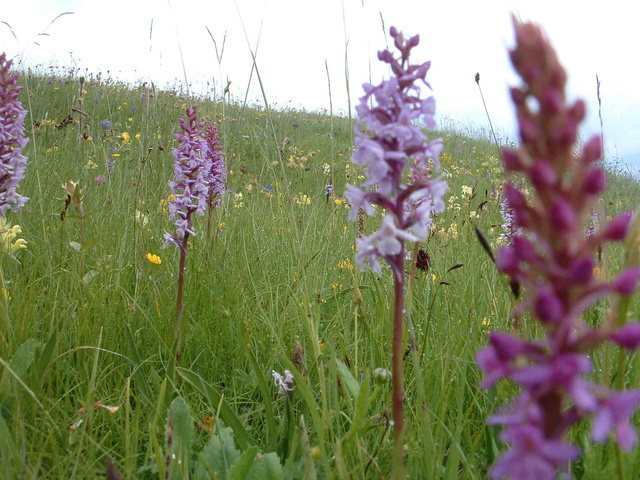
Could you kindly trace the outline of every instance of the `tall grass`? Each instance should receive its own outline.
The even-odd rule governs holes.
[[[81,133],[77,130],[79,78],[31,73],[24,74],[22,99],[28,109],[29,170],[20,190],[32,200],[8,221],[21,225],[28,246],[15,259],[2,259],[14,335],[10,343],[0,347],[0,478],[101,478],[107,462],[125,478],[197,476],[213,434],[222,446],[224,426],[231,427],[239,451],[277,453],[284,478],[386,478],[391,468],[390,383],[375,383],[372,374],[377,367],[390,368],[391,271],[380,278],[354,269],[353,243],[359,227],[349,223],[341,186],[363,174],[349,163],[353,125],[349,119],[291,110],[276,111],[186,97],[144,86],[128,86],[87,76],[82,94],[85,117]],[[455,130],[440,131],[446,145],[441,159],[450,186],[447,211],[436,219],[433,233],[423,248],[432,258],[427,271],[414,269],[408,306],[413,338],[406,340],[406,463],[410,478],[483,479],[498,451],[497,431],[484,423],[488,413],[514,393],[506,384],[484,393],[473,357],[490,329],[511,330],[512,291],[476,240],[474,227],[479,226],[494,247],[500,232],[501,168],[492,143]],[[177,249],[162,250],[162,233],[171,227],[166,210],[178,117],[195,101],[200,117],[217,122],[229,163],[229,192],[214,215],[214,235],[193,237],[188,257],[182,361],[174,384],[167,377],[173,334]],[[578,479],[601,478],[614,467],[615,455],[611,445],[593,446],[582,429],[571,433],[586,453],[573,470]],[[639,184],[623,172],[614,171],[605,205],[608,214],[635,208]],[[270,371],[292,371],[297,388],[286,398],[277,393]],[[84,192],[82,214],[71,205],[64,216],[66,180],[77,182]],[[605,250],[603,270],[618,271],[622,251]],[[632,453],[623,458],[629,479],[639,475],[640,455]],[[598,376],[606,376],[610,349],[593,358]],[[633,356],[624,381],[638,385],[638,359]],[[372,217],[360,226],[370,232],[380,220]],[[161,255],[162,264],[148,262],[146,253]],[[336,192],[327,198],[324,186],[332,180]],[[522,333],[535,334],[533,327],[524,323]],[[175,445],[182,463],[171,461]],[[597,307],[590,314],[598,322],[602,313]],[[105,119],[113,125],[108,130],[98,124]],[[193,420],[193,436],[185,433]],[[73,123],[61,126],[69,114]]]

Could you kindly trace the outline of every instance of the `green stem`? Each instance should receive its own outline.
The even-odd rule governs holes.
[[[5,325],[6,338],[2,338],[3,342],[7,348],[7,353],[9,349],[13,335],[13,330],[12,325],[10,319],[8,302],[7,297],[7,293],[5,289],[5,284],[3,270],[0,263],[0,296],[2,299],[2,310],[1,314]],[[1,261],[1,255],[0,258]]]
[[[181,248],[181,254],[179,264],[177,299],[175,329],[176,351],[176,359],[179,364],[181,356],[182,331],[184,304],[184,275],[189,232],[185,232]]]

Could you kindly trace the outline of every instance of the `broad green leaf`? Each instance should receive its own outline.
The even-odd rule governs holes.
[[[54,329],[51,334],[41,353],[38,357],[35,368],[36,368],[36,377],[41,379],[41,386],[44,379],[44,373],[49,366],[50,363],[57,344],[58,330]]]
[[[171,410],[174,432],[176,439],[182,444],[182,448],[190,452],[192,442],[194,426],[193,419],[190,413],[189,407],[182,397],[176,397],[171,404]]]
[[[355,436],[359,430],[363,427],[366,420],[366,415],[373,397],[369,395],[370,391],[370,376],[366,374],[361,385],[359,394],[356,400],[356,404],[354,416],[350,429],[345,438],[345,442]]]
[[[236,449],[231,427],[224,427],[217,434],[213,435],[202,451],[200,457],[201,463],[198,469],[197,478],[202,479],[214,478],[216,474],[220,480],[227,480],[231,479],[231,468],[234,463],[240,456],[240,451]]]
[[[351,373],[347,366],[340,360],[336,358],[336,363],[338,367],[338,372],[342,381],[347,387],[351,395],[354,399],[357,398],[360,390],[360,386],[356,380]]]
[[[255,463],[245,478],[245,480],[281,480],[283,477],[283,473],[279,458],[276,453],[272,452],[265,455]]]
[[[245,480],[248,476],[250,471],[258,460],[258,456],[259,450],[257,446],[252,446],[240,455],[232,465],[230,471],[230,480]]]
[[[23,379],[27,371],[33,362],[35,357],[35,353],[37,348],[41,343],[34,339],[29,339],[21,345],[11,358],[8,363],[15,375]],[[9,383],[6,379],[9,373],[5,370],[0,380],[0,394],[6,394],[9,387]]]

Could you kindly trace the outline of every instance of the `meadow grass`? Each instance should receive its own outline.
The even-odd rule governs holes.
[[[2,333],[0,351],[0,478],[99,478],[118,473],[124,478],[209,478],[205,451],[230,452],[226,427],[231,427],[237,450],[277,454],[275,474],[284,478],[387,478],[391,464],[391,384],[372,381],[375,368],[390,368],[392,277],[387,268],[381,278],[354,267],[354,241],[360,228],[367,234],[379,224],[379,215],[355,225],[347,222],[348,206],[341,195],[346,182],[360,183],[363,172],[350,162],[353,124],[349,119],[293,110],[275,111],[186,97],[175,93],[88,78],[82,87],[77,77],[24,73],[22,102],[27,109],[28,171],[20,192],[31,200],[7,221],[21,226],[29,248],[2,260],[11,330]],[[484,392],[474,358],[491,329],[541,335],[531,323],[514,326],[509,314],[515,301],[505,278],[498,273],[476,237],[476,225],[495,248],[500,231],[503,174],[495,146],[487,136],[458,131],[454,126],[439,132],[445,146],[440,160],[450,186],[445,213],[437,217],[430,238],[421,247],[431,256],[427,272],[408,264],[406,383],[406,464],[410,478],[482,479],[501,448],[497,429],[485,424],[486,417],[515,393],[507,383]],[[229,192],[211,216],[197,218],[187,257],[183,351],[176,375],[167,375],[172,361],[178,249],[162,249],[164,232],[173,229],[166,210],[178,119],[194,103],[201,119],[217,122],[227,160]],[[585,453],[573,468],[576,479],[596,479],[615,471],[615,449],[609,444],[593,446],[584,426],[570,433]],[[608,215],[635,208],[640,189],[636,178],[614,166],[602,210]],[[593,358],[597,379],[615,381],[618,352],[610,346]],[[297,388],[285,397],[278,394],[270,372],[292,370]],[[602,275],[619,272],[624,254],[619,247],[604,251]],[[636,355],[625,359],[625,386],[639,385]],[[633,452],[622,459],[629,479],[640,475],[640,454]],[[77,182],[83,198],[65,205],[67,180]],[[589,312],[589,322],[600,322],[605,306],[603,301]],[[149,262],[147,253],[161,256],[161,264]],[[226,478],[245,478],[232,468]],[[334,184],[334,195],[324,193],[328,183]],[[639,311],[635,300],[629,314]]]

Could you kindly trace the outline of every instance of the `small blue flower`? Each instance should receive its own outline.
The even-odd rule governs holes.
[[[271,186],[272,185],[262,186],[261,190],[265,192],[272,193],[273,191],[273,187]]]
[[[103,129],[108,130],[112,128],[112,125],[110,121],[102,120],[99,124]]]
[[[137,111],[137,109],[133,108],[132,110],[131,108],[131,113],[136,113]]]

